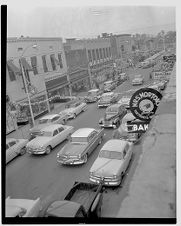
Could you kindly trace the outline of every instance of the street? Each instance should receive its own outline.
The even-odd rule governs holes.
[[[78,166],[64,166],[57,163],[56,158],[57,152],[65,145],[66,141],[54,148],[49,155],[33,155],[25,154],[25,155],[15,159],[6,166],[6,193],[5,197],[11,196],[13,198],[35,199],[40,196],[42,200],[44,208],[49,205],[52,201],[63,199],[75,181],[89,182],[89,171],[99,152],[104,143],[110,139],[112,135],[113,129],[105,129],[105,136],[102,144],[96,148],[89,158],[86,164]],[[142,149],[141,142],[134,146],[133,151],[134,155],[128,170],[120,187],[116,188],[107,188],[104,193],[103,198],[102,213],[102,217],[116,217],[117,214],[121,205],[122,200],[126,197],[129,184],[135,171]],[[78,128],[87,127],[99,128],[98,122],[105,112],[105,108],[98,109],[96,103],[88,104],[88,109],[86,112],[82,113],[75,119],[67,121],[67,125],[72,125],[77,130]],[[129,74],[129,80],[125,82],[116,88],[115,92],[120,93],[130,90],[136,90],[143,86],[134,86],[131,86],[131,80],[133,79],[133,75],[141,73],[144,77],[144,86],[150,84],[149,76],[151,68],[147,69],[129,69],[128,76]],[[124,94],[121,96],[131,94],[135,91]]]

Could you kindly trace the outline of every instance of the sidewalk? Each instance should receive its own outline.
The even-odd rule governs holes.
[[[175,66],[173,70],[171,78],[168,84],[161,102],[154,118],[151,123],[151,127],[147,133],[142,145],[142,155],[141,155],[134,175],[129,188],[127,197],[123,201],[117,216],[119,218],[176,218],[176,70]]]

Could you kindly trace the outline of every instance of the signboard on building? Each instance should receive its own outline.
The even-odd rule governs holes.
[[[165,71],[155,71],[157,72],[152,72],[152,78],[156,80],[169,79],[170,75],[171,75],[171,71],[163,72]]]
[[[133,115],[138,119],[144,121],[150,121],[153,116],[154,115],[161,100],[162,96],[162,94],[156,90],[151,88],[144,88],[137,90],[133,95],[130,100],[130,109]]]
[[[149,123],[147,122],[139,121],[141,122],[137,122],[131,121],[133,122],[127,122],[127,125],[128,133],[143,133],[148,129]]]

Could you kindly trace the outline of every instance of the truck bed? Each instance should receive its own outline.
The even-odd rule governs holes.
[[[83,207],[84,205],[85,210],[88,211],[97,194],[98,188],[100,186],[96,185],[87,183],[77,183],[77,181],[74,185],[74,186],[70,191],[65,198],[65,200],[67,200],[75,202],[81,204]]]

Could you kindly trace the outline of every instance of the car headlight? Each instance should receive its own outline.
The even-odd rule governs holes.
[[[93,176],[93,172],[88,173],[91,175],[89,176]]]
[[[116,179],[117,177],[117,175],[113,175],[113,178]]]
[[[78,156],[79,160],[81,158],[81,154],[79,154]]]
[[[59,152],[57,155],[57,158],[61,157],[60,156]]]

